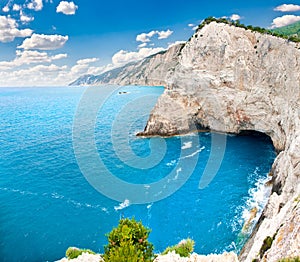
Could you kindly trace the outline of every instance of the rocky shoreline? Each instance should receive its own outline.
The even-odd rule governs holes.
[[[175,46],[166,51],[133,64],[121,68],[110,77],[109,73],[87,84],[114,84],[127,85],[131,84],[146,85],[164,85],[166,89],[152,111],[145,129],[140,135],[148,136],[157,135],[167,136],[185,133],[191,130],[206,128],[210,130],[231,133],[239,133],[243,131],[257,131],[267,134],[271,139],[278,153],[271,170],[272,176],[272,192],[267,205],[250,238],[239,255],[239,260],[249,262],[253,260],[274,262],[284,257],[300,256],[300,101],[300,45],[280,38],[221,23],[213,22],[196,31],[187,43]],[[267,238],[272,239],[270,247],[261,255],[261,248]]]

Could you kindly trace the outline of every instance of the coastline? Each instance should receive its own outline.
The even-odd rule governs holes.
[[[195,33],[186,43],[172,47],[165,53],[156,55],[130,65],[124,66],[114,78],[108,79],[101,78],[97,84],[117,83],[121,85],[139,84],[144,85],[160,84],[166,86],[165,90],[150,115],[143,135],[170,135],[188,132],[193,125],[202,126],[219,132],[239,134],[244,131],[256,131],[264,133],[270,137],[278,154],[272,166],[272,188],[271,195],[263,212],[249,239],[239,255],[241,261],[251,262],[254,258],[261,262],[265,259],[274,262],[284,257],[300,256],[300,239],[296,237],[300,234],[300,228],[293,226],[294,222],[299,220],[300,203],[294,200],[300,197],[300,95],[300,54],[299,43],[294,43],[281,38],[222,23],[212,22],[195,31]],[[260,255],[260,250],[264,242],[269,236],[273,240],[270,248]],[[283,234],[277,234],[290,227],[292,239]],[[148,72],[140,76],[141,71]]]

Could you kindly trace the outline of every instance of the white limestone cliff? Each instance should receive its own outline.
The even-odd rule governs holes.
[[[279,38],[268,35],[264,35],[240,28],[213,22],[196,33],[181,51],[178,64],[172,76],[167,82],[167,87],[164,93],[153,110],[143,135],[170,135],[176,133],[183,133],[195,127],[203,127],[222,132],[238,133],[244,130],[255,130],[265,133],[270,136],[276,149],[279,153],[272,167],[273,181],[273,191],[269,202],[262,215],[263,217],[257,227],[254,234],[245,246],[240,255],[240,261],[250,261],[257,258],[264,239],[268,236],[275,236],[274,243],[262,258],[268,261],[276,261],[281,258],[300,254],[300,227],[299,220],[300,204],[293,204],[300,193],[300,53],[298,45]],[[289,228],[289,237],[282,237],[281,231],[285,232],[282,228]],[[177,113],[185,111],[185,116]]]
[[[161,135],[165,136],[184,133],[201,128],[224,132],[237,133],[246,130],[253,130],[265,133],[270,136],[278,153],[272,168],[273,189],[268,203],[251,237],[244,247],[239,257],[240,261],[251,261],[255,258],[264,261],[276,261],[283,257],[300,255],[300,223],[299,219],[300,207],[299,201],[300,191],[300,45],[280,38],[251,31],[221,23],[212,22],[196,32],[186,44],[175,47],[165,52],[120,69],[113,77],[101,77],[92,84],[110,83],[125,84],[165,85],[166,89],[153,110],[144,131],[139,135]],[[264,239],[268,236],[274,238],[271,248],[265,252],[263,258],[258,255]]]

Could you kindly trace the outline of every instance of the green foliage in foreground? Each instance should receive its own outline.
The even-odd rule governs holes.
[[[292,258],[284,258],[279,260],[278,262],[300,262],[300,257],[296,257]]]
[[[206,25],[212,22],[228,24],[231,25],[253,31],[278,37],[294,42],[300,42],[300,35],[298,34],[294,34],[290,35],[279,30],[270,30],[263,28],[259,27],[255,27],[251,25],[246,26],[246,25],[240,23],[240,21],[234,21],[226,18],[222,18],[208,17],[199,25],[196,31],[197,31],[201,29]]]
[[[68,259],[72,259],[76,258],[83,253],[95,254],[96,253],[88,249],[80,249],[73,247],[69,247],[66,252],[66,256]]]
[[[127,262],[152,261],[154,257],[153,250],[153,246],[148,240],[150,229],[143,226],[141,222],[137,222],[134,218],[132,219],[125,218],[120,220],[118,227],[115,228],[107,235],[109,244],[105,246],[105,250],[103,258],[107,262]]]
[[[174,252],[182,257],[189,257],[192,252],[193,252],[194,248],[194,246],[195,242],[191,239],[186,239],[181,241],[176,245],[169,247],[168,246],[162,254],[164,255],[170,253],[168,252],[176,251]]]

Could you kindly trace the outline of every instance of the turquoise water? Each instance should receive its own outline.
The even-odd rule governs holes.
[[[199,189],[199,183],[211,153],[213,135],[207,133],[193,134],[182,137],[174,137],[162,140],[158,138],[150,139],[135,137],[136,132],[141,131],[145,125],[150,111],[163,89],[155,87],[124,87],[113,94],[99,112],[95,124],[95,142],[98,153],[109,172],[131,184],[149,184],[160,181],[174,171],[173,181],[180,183],[188,169],[193,171],[187,181],[173,194],[159,201],[152,200],[142,204],[132,204],[130,198],[131,191],[128,196],[116,201],[101,194],[87,182],[78,165],[72,139],[73,131],[73,122],[77,107],[86,88],[60,87],[62,88],[0,88],[0,253],[1,261],[53,261],[64,256],[65,250],[70,246],[89,248],[97,252],[103,252],[103,247],[107,242],[104,235],[117,225],[120,218],[133,216],[151,228],[150,241],[154,244],[156,252],[162,251],[169,245],[175,244],[184,238],[191,237],[196,241],[195,251],[201,253],[222,252],[229,249],[238,252],[247,236],[247,232],[243,232],[242,228],[251,208],[256,207],[261,211],[269,190],[263,186],[275,156],[274,148],[269,140],[262,136],[230,136],[216,135],[218,139],[226,139],[225,156],[217,156],[216,163],[220,161],[220,168],[206,188]],[[144,169],[139,165],[140,157],[149,157],[148,168]],[[134,101],[134,108],[117,118],[116,116],[128,106],[130,101]],[[161,159],[162,143],[165,143],[166,151]],[[86,158],[86,164],[93,166],[92,158]],[[126,188],[116,188],[126,196]],[[142,116],[137,119],[133,115],[137,112]],[[114,184],[104,185],[114,190]],[[179,163],[183,158],[186,162],[179,167]],[[222,152],[221,146],[216,152]],[[131,123],[126,130],[126,123]],[[113,123],[115,131],[111,131]],[[128,151],[127,143],[132,151]]]

